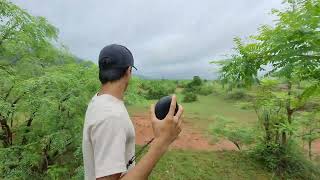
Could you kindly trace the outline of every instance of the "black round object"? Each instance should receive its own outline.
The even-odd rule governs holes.
[[[155,113],[156,117],[160,120],[163,120],[165,118],[169,111],[171,103],[172,97],[170,96],[164,96],[166,97],[162,97],[157,103],[155,107]],[[178,112],[179,106],[178,108],[178,104],[177,102],[175,111],[174,115]]]

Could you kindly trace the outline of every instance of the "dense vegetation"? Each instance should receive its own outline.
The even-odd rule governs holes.
[[[319,176],[311,149],[314,141],[320,138],[320,78],[320,0],[294,0],[286,2],[288,8],[283,11],[273,11],[280,18],[274,27],[262,26],[259,33],[244,42],[236,37],[235,42],[237,52],[228,60],[218,62],[222,65],[220,81],[206,81],[195,75],[192,80],[142,80],[134,76],[125,97],[125,103],[130,107],[149,104],[160,97],[176,92],[180,102],[185,103],[187,121],[196,120],[195,124],[202,126],[214,137],[228,139],[242,152],[195,152],[174,150],[162,159],[152,175],[152,179],[208,179],[212,177],[249,179],[253,177],[260,178],[270,178],[274,176],[285,178],[317,179]],[[94,63],[80,59],[69,53],[57,40],[58,30],[42,17],[35,17],[6,0],[0,0],[0,175],[0,179],[83,179],[81,143],[82,135],[82,125],[87,104],[99,87],[97,76],[97,67]],[[307,157],[301,146],[306,141],[308,152]],[[258,75],[264,68],[268,69],[263,76]],[[258,124],[252,116],[255,112],[258,117]],[[240,123],[230,117],[241,119]],[[266,173],[265,168],[271,171]]]
[[[237,53],[231,56],[229,60],[217,62],[222,65],[221,76],[222,83],[229,85],[229,91],[236,87],[248,88],[255,86],[256,90],[252,103],[260,122],[260,127],[263,131],[255,149],[256,157],[271,170],[275,172],[282,177],[289,176],[314,178],[319,174],[305,158],[300,154],[301,150],[296,144],[302,138],[308,141],[309,147],[309,157],[311,160],[311,155],[310,151],[312,142],[320,137],[319,110],[319,103],[314,101],[319,98],[320,84],[320,0],[294,0],[286,2],[288,8],[283,11],[274,10],[273,13],[279,17],[275,27],[267,26],[262,26],[259,30],[258,34],[249,38],[245,44],[239,37],[235,39]],[[265,75],[259,77],[259,71],[267,69]],[[236,97],[241,98],[240,93]]]
[[[97,88],[96,73],[97,67],[92,63],[78,60],[64,49],[55,46],[58,30],[47,22],[45,18],[32,16],[23,10],[11,3],[1,0],[0,5],[0,77],[0,122],[1,126],[0,135],[0,178],[7,179],[29,178],[36,179],[62,177],[69,177],[77,173],[77,167],[81,164],[82,158],[80,149],[82,125],[86,104]],[[68,153],[68,159],[65,158]]]

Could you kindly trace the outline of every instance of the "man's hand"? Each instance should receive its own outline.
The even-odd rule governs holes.
[[[182,121],[181,116],[183,112],[183,107],[179,105],[179,110],[175,116],[174,114],[176,106],[176,99],[175,95],[173,95],[171,103],[169,112],[166,117],[162,120],[158,120],[155,115],[154,111],[156,106],[152,105],[151,108],[151,117],[153,129],[154,131],[155,139],[152,144],[148,151],[145,155],[137,164],[134,168],[129,171],[126,175],[121,178],[121,180],[147,180],[152,170],[156,164],[163,155],[167,150],[170,144],[177,138],[181,131],[181,125]]]
[[[151,104],[151,115],[152,125],[155,137],[155,140],[161,143],[166,146],[168,146],[177,138],[181,131],[181,127],[182,119],[181,117],[183,113],[183,107],[179,104],[179,109],[175,116],[174,114],[176,107],[176,97],[174,94],[172,97],[170,108],[168,113],[166,117],[162,120],[157,119],[155,115],[155,106]]]

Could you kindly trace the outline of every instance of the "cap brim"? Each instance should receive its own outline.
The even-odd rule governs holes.
[[[136,71],[137,69],[135,66],[132,66]]]

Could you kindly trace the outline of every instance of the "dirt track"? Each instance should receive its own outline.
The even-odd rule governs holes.
[[[205,150],[209,151],[220,150],[237,150],[237,148],[230,142],[226,140],[219,141],[218,143],[213,144],[209,143],[209,140],[200,132],[201,131],[194,129],[190,123],[183,123],[183,129],[180,135],[176,141],[171,145],[171,148],[182,149]],[[131,116],[134,123],[136,134],[136,143],[140,145],[143,145],[149,141],[153,136],[152,126],[147,114],[141,114],[137,115]]]
[[[232,150],[237,150],[234,144],[227,140],[222,140],[216,143],[212,144],[207,137],[205,137],[203,133],[199,130],[195,129],[190,123],[184,122],[183,125],[183,129],[180,135],[176,141],[171,145],[171,148],[180,149],[204,150],[209,151]],[[132,116],[132,118],[135,127],[136,135],[136,144],[143,145],[149,141],[153,137],[153,133],[150,121],[147,114],[136,114]],[[315,142],[314,143],[312,149],[313,153],[320,154],[320,140]]]

